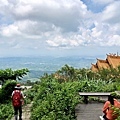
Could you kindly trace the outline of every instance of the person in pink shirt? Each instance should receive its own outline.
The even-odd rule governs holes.
[[[118,116],[118,115],[114,113],[114,111],[113,107],[118,108],[120,108],[120,102],[117,100],[113,98],[114,97],[110,95],[109,97],[108,95],[108,99],[105,103],[102,110],[104,114],[104,117],[102,117],[106,120],[115,120]]]

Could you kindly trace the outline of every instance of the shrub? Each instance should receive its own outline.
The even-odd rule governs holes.
[[[34,100],[33,106],[32,109],[32,113],[31,120],[39,119],[44,120],[57,120],[55,119],[64,120],[72,120],[76,119],[75,112],[75,107],[79,102],[79,94],[78,96],[79,83],[73,82],[60,83],[54,79],[48,78],[49,79],[44,79],[39,86],[36,96]]]
[[[9,100],[10,100],[12,92],[13,91],[16,84],[16,81],[13,81],[10,80],[6,81],[6,82],[2,87],[0,90],[0,103],[4,103]]]
[[[13,111],[11,103],[10,102],[5,104],[0,104],[0,120],[10,120],[13,114]]]

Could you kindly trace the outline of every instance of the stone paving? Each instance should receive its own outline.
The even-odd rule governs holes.
[[[30,111],[30,109],[32,104],[29,104],[25,106],[24,105],[23,110],[22,119],[25,120],[30,120],[30,114],[31,116]],[[15,120],[14,116],[11,120]]]
[[[103,113],[102,112],[102,108],[104,104],[104,103],[107,99],[107,97],[100,97],[100,100],[103,102],[99,103],[101,102],[90,102],[87,104],[78,104],[76,107],[75,111],[77,118],[77,120],[100,120],[99,115],[100,117]],[[115,92],[118,94],[120,94],[120,91]],[[120,101],[120,99],[117,100]]]
[[[78,104],[76,107],[75,111],[77,118],[77,120],[100,120],[99,116],[102,115],[102,111],[103,103],[95,102],[91,102],[87,104]],[[32,104],[28,104],[28,105],[23,107],[23,120],[30,120],[30,109]],[[14,120],[14,116],[13,118],[10,120]]]
[[[90,103],[88,104],[81,104],[77,105],[76,110],[77,120],[100,120],[99,116],[103,115],[102,114],[102,111],[103,103]]]
[[[75,111],[76,109],[76,112],[77,120],[100,120],[99,116],[102,115],[102,111],[103,103],[90,103],[86,104],[79,104],[77,105]],[[24,106],[23,111],[23,120],[30,120],[30,110],[31,104],[26,105],[28,106]],[[14,120],[14,116],[13,118],[10,120]]]

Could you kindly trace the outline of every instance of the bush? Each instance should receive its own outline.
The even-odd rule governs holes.
[[[10,102],[6,104],[0,104],[0,120],[10,120],[13,114],[13,111],[11,103]]]
[[[16,81],[8,80],[2,87],[0,90],[0,103],[4,103],[9,100],[10,100],[12,92],[13,91],[16,84]]]
[[[46,80],[44,79],[39,86],[36,97],[35,97],[33,105],[32,110],[31,120],[39,119],[42,120],[57,120],[55,119],[62,120],[74,120],[76,119],[75,112],[75,107],[79,102],[79,94],[78,96],[79,83],[77,82],[71,82],[61,83],[61,84],[53,79],[50,78]]]

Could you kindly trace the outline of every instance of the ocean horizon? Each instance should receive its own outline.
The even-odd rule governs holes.
[[[13,70],[21,69],[26,68],[30,71],[27,75],[23,77],[23,81],[31,80],[34,81],[38,80],[43,74],[44,76],[44,73],[48,73],[49,74],[53,73],[58,70],[59,70],[66,64],[70,66],[78,69],[81,68],[88,68],[88,70],[91,66],[91,63],[95,63],[96,61],[96,59],[94,58],[86,58],[77,56],[69,57],[56,57],[46,56],[42,56],[40,57],[8,57],[0,58],[0,69],[3,70],[10,68]]]

